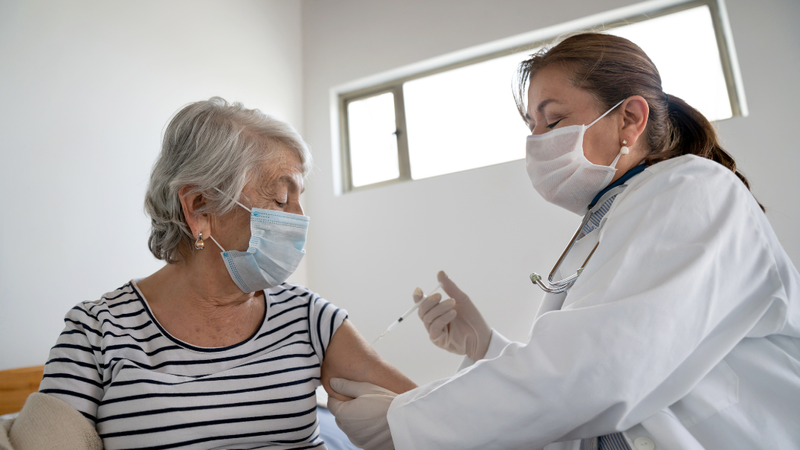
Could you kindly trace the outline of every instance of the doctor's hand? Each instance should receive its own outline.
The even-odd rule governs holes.
[[[419,315],[429,334],[431,341],[436,345],[455,354],[464,355],[475,361],[482,359],[486,354],[492,334],[492,330],[467,295],[458,288],[442,270],[436,275],[444,290],[452,298],[442,301],[440,293],[434,294],[423,300],[418,309]],[[414,302],[419,302],[423,294],[418,287],[414,292],[413,296]]]
[[[357,447],[367,450],[392,450],[394,447],[387,418],[388,409],[397,394],[373,384],[365,382],[356,382],[339,378],[332,378],[330,382],[331,388],[338,393],[354,399],[347,401],[341,401],[329,396],[327,405],[329,410],[334,416],[339,427]]]

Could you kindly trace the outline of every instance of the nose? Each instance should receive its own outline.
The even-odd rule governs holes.
[[[292,202],[288,209],[287,207],[287,212],[294,214],[300,215],[304,215],[304,211],[301,204],[300,204],[298,200],[297,202]]]
[[[531,135],[540,135],[550,131],[546,126],[545,124],[537,124],[531,131]]]

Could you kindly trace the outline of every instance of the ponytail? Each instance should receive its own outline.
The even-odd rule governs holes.
[[[680,156],[690,154],[706,158],[716,162],[731,170],[744,184],[750,190],[750,185],[746,177],[738,170],[734,158],[721,147],[715,128],[702,114],[679,97],[666,95],[665,99],[668,113],[668,134],[665,144],[661,149],[652,152],[644,159],[645,163],[649,165]],[[765,211],[764,207],[759,203],[760,208]]]

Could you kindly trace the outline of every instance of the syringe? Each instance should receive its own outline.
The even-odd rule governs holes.
[[[423,300],[441,288],[443,284],[439,283],[434,289],[430,291],[428,295],[423,294],[422,298],[417,302],[398,319],[391,324],[376,340],[372,342],[373,345],[382,338],[390,332],[406,318],[418,309]]]

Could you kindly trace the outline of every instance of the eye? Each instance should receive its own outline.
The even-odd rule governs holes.
[[[557,121],[547,125],[546,127],[549,129],[552,129],[562,121],[564,119],[562,119],[557,120]]]
[[[287,203],[278,201],[276,200],[275,202],[277,206],[281,208],[285,208],[287,205]]]

